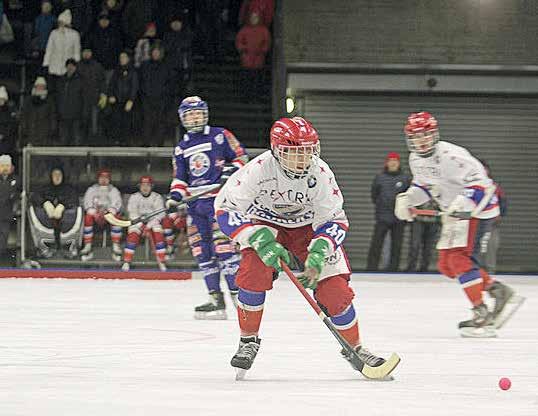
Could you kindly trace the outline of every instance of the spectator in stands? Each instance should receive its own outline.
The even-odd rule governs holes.
[[[102,11],[107,13],[113,26],[119,28],[121,27],[122,11],[123,11],[124,1],[122,0],[103,0],[102,5]]]
[[[274,14],[274,0],[244,0],[241,6],[239,14],[239,22],[241,26],[247,23],[251,14],[254,13],[258,14],[260,17],[261,23],[268,28],[271,26]]]
[[[155,44],[151,51],[151,59],[143,63],[139,71],[141,102],[143,114],[143,120],[145,143],[152,146],[162,146],[166,136],[166,111],[167,107],[170,103],[170,91],[173,86],[170,69],[163,61],[163,52],[159,44]]]
[[[221,61],[223,52],[222,48],[223,26],[222,18],[223,4],[222,0],[200,0],[196,1],[198,24],[196,28],[201,37],[204,56],[208,63],[217,63]]]
[[[111,184],[111,172],[107,169],[100,169],[97,174],[97,183],[89,187],[84,195],[84,209],[85,213],[84,220],[84,246],[80,252],[82,261],[92,260],[94,256],[92,247],[94,234],[94,227],[103,230],[107,225],[104,215],[108,213],[119,215],[122,205],[122,198],[118,189]],[[120,245],[122,233],[121,227],[111,226],[112,258],[116,261],[121,261],[122,250]]]
[[[8,253],[7,249],[8,245],[8,238],[11,227],[14,220],[14,211],[15,205],[19,198],[20,192],[20,183],[19,179],[14,173],[14,168],[11,156],[4,154],[0,156],[0,195],[3,195],[0,199],[0,265],[6,266],[12,265],[15,255]]]
[[[375,177],[371,187],[371,199],[375,206],[375,217],[376,221],[368,255],[367,269],[371,271],[378,270],[380,255],[385,237],[390,230],[391,238],[391,247],[389,271],[398,271],[400,259],[401,245],[403,237],[405,222],[398,220],[394,214],[394,210],[396,195],[407,190],[410,185],[410,180],[409,176],[401,171],[400,156],[397,152],[389,152],[386,158],[383,172],[379,174]]]
[[[157,23],[158,32],[162,33],[169,29],[168,28],[171,21],[179,16],[180,17],[184,27],[192,30],[192,14],[194,11],[195,0],[159,0],[159,7],[155,8],[153,13],[154,19]]]
[[[75,189],[67,183],[62,165],[56,165],[50,171],[50,183],[42,187],[32,194],[29,216],[31,230],[34,243],[40,257],[49,258],[54,255],[55,250],[61,250],[67,246],[64,256],[71,258],[76,257],[78,252],[78,244],[82,222],[82,211],[78,203],[78,195]]]
[[[258,14],[252,13],[249,19],[249,23],[241,28],[236,37],[236,47],[241,57],[241,62],[243,69],[243,81],[242,90],[247,93],[247,98],[253,101],[261,94],[264,80],[264,74],[265,58],[270,47],[271,39],[269,31],[265,26],[260,23],[260,19]]]
[[[43,67],[48,68],[49,80],[49,91],[56,93],[58,81],[66,72],[66,61],[71,58],[77,62],[80,61],[80,36],[78,32],[70,27],[72,20],[71,11],[65,10],[58,18],[58,28],[52,31],[49,37],[43,62]]]
[[[119,65],[114,71],[108,87],[108,103],[111,113],[108,120],[106,133],[112,143],[118,144],[129,144],[129,140],[133,129],[133,117],[132,112],[134,104],[138,94],[139,86],[139,79],[136,70],[131,66],[129,53],[124,51],[119,54]]]
[[[147,23],[154,21],[155,14],[162,6],[163,1],[153,0],[130,0],[126,6],[122,16],[122,28],[127,37],[126,44],[129,48],[134,48],[138,40],[145,32]]]
[[[70,10],[72,17],[72,27],[79,32],[82,38],[86,35],[93,21],[94,15],[92,4],[92,0],[54,0],[54,10],[56,14],[60,14],[66,10]]]
[[[416,216],[411,224],[411,235],[408,258],[407,272],[427,272],[430,264],[432,250],[433,250],[439,235],[439,218],[430,216]],[[432,200],[416,208],[421,209],[440,209]],[[417,270],[417,263],[420,264]]]
[[[142,237],[147,237],[151,241],[160,270],[165,272],[166,241],[165,243],[161,221],[166,214],[162,213],[153,217],[146,223],[138,223],[129,227],[126,244],[124,249],[122,270],[128,271],[136,249]],[[139,191],[130,196],[127,207],[129,218],[133,219],[156,210],[164,208],[164,202],[163,198],[159,193],[153,192],[153,178],[150,176],[142,176],[139,181]]]
[[[475,245],[480,247],[480,253],[478,257],[482,265],[490,274],[496,274],[497,253],[500,243],[500,226],[503,219],[507,214],[508,202],[507,198],[503,189],[498,183],[494,181],[494,185],[496,186],[495,195],[496,195],[500,210],[500,215],[492,220],[490,225],[491,230],[485,233],[480,243]],[[481,162],[485,168],[488,175],[493,180],[489,163],[482,159]]]
[[[83,111],[83,97],[86,93],[83,89],[82,80],[78,72],[77,67],[78,63],[73,59],[68,59],[66,63],[67,72],[60,80],[57,95],[57,104],[59,124],[59,144],[65,146],[73,145],[78,146],[82,144],[82,138],[81,127]]]
[[[143,62],[150,60],[150,52],[153,47],[160,41],[157,35],[157,25],[153,22],[149,22],[146,27],[146,30],[142,38],[138,40],[135,50],[134,65],[137,68],[139,68]]]
[[[99,100],[106,100],[105,92],[105,71],[103,67],[100,63],[93,59],[93,54],[90,47],[85,47],[82,52],[82,59],[79,65],[78,71],[81,77],[83,94],[82,99],[82,137],[85,143],[92,145],[96,145],[100,144],[98,136],[98,118],[99,110],[98,106]]]
[[[14,156],[17,149],[17,112],[16,114],[14,103],[9,100],[9,96],[6,87],[2,85],[0,88],[0,154],[8,154]]]
[[[56,26],[57,22],[56,16],[52,14],[52,6],[51,1],[44,0],[41,5],[41,14],[37,16],[34,22],[34,37],[32,42],[33,56],[36,59],[44,55],[50,34]]]
[[[88,36],[88,46],[93,52],[95,59],[102,64],[106,72],[106,80],[109,82],[112,72],[117,65],[117,60],[123,46],[119,29],[111,24],[108,14],[104,12],[99,15],[98,24]]]
[[[56,106],[54,101],[48,93],[46,81],[44,77],[40,76],[35,80],[30,97],[27,97],[22,116],[22,132],[24,144],[25,145],[30,143],[35,146],[49,146],[53,144],[53,139],[56,132],[57,122]]]
[[[170,20],[169,29],[164,33],[163,40],[163,44],[166,55],[166,61],[173,73],[173,76],[176,87],[173,92],[175,98],[177,102],[180,98],[184,96],[184,88],[191,78],[192,70],[192,47],[193,35],[191,29],[184,24],[182,15],[178,14],[171,16]]]

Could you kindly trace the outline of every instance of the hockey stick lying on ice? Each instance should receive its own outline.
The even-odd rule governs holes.
[[[471,212],[459,211],[449,213],[442,211],[437,210],[423,209],[411,208],[411,212],[415,215],[420,216],[430,216],[435,217],[448,216],[460,219],[466,220],[471,219]]]
[[[117,218],[114,214],[110,213],[105,214],[104,218],[109,224],[125,228],[138,223],[147,221],[153,217],[160,214],[168,211],[168,208],[161,208],[151,212],[140,216],[130,220],[126,220]],[[190,202],[194,202],[202,196],[213,192],[219,189],[224,183],[220,183],[204,191],[189,197],[184,198],[178,207],[182,206]]]
[[[370,379],[382,379],[390,375],[390,374],[400,362],[400,357],[394,353],[381,365],[377,367],[372,367],[363,362],[359,357],[356,352],[348,343],[333,325],[329,318],[321,309],[317,303],[304,288],[293,273],[285,263],[281,260],[281,266],[290,279],[327,327],[349,356],[353,366],[359,370],[364,376]]]

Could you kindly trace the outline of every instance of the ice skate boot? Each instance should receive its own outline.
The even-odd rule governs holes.
[[[524,297],[516,295],[514,290],[500,282],[496,281],[486,290],[495,301],[494,309],[492,313],[493,317],[493,324],[495,328],[499,329],[506,323],[523,303],[525,299]]]
[[[119,262],[122,260],[122,252],[121,245],[118,243],[113,243],[112,246],[112,252],[111,256],[114,261]]]
[[[123,263],[123,264],[121,268],[122,271],[129,271],[130,269],[130,264],[127,262]]]
[[[248,337],[241,337],[238,349],[234,356],[233,356],[231,360],[231,364],[236,370],[236,380],[242,380],[246,373],[246,371],[250,369],[258,352],[260,346],[261,340],[256,336],[250,336]]]
[[[483,303],[472,308],[473,315],[472,319],[460,322],[458,326],[462,337],[485,338],[497,337],[493,323],[493,314],[488,309],[486,305]]]
[[[393,353],[387,360],[372,353],[367,349],[358,344],[352,351],[342,348],[341,353],[344,359],[349,362],[349,363],[354,370],[358,371],[365,377],[369,379],[383,381],[389,381],[394,380],[390,373],[397,367],[400,362],[400,358],[397,354]]]
[[[165,263],[159,262],[158,263],[158,267],[161,272],[167,271],[167,267]]]
[[[234,305],[234,306],[237,310],[238,302],[238,290],[230,290],[230,296]]]
[[[209,293],[209,301],[199,306],[195,307],[195,319],[202,320],[226,320],[227,316],[225,308],[224,293],[214,291]]]
[[[87,261],[93,259],[94,255],[92,251],[92,244],[85,244],[83,248],[81,249],[79,253],[82,261]]]
[[[358,344],[354,349],[361,361],[362,361],[366,364],[371,367],[376,367],[380,366],[385,363],[385,359],[382,358],[375,355],[365,348]],[[344,359],[349,362],[353,369],[360,371],[360,370],[350,353],[342,348],[341,353]]]

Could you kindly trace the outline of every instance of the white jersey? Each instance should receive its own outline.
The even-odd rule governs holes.
[[[136,192],[130,196],[127,205],[127,209],[130,220],[145,214],[164,208],[164,202],[162,196],[158,193],[152,192],[146,197],[140,192]],[[153,217],[156,221],[161,221],[165,214],[162,213]]]
[[[117,212],[121,209],[122,203],[121,193],[119,191],[115,186],[111,185],[105,186],[101,186],[98,184],[94,184],[88,188],[84,195],[84,209],[87,210],[92,208],[98,211],[105,211],[112,209]]]
[[[226,219],[218,218],[222,230],[244,246],[246,235],[241,232],[243,238],[236,238],[245,225],[254,223],[260,220],[288,228],[295,228],[311,225],[316,235],[332,240],[334,250],[341,244],[349,225],[343,207],[343,197],[332,171],[324,161],[318,158],[314,160],[309,172],[303,179],[290,179],[280,167],[278,162],[269,151],[265,151],[231,176],[219,193],[215,201],[215,213],[226,213]]]
[[[431,199],[435,200],[445,211],[459,194],[466,197],[464,211],[473,212],[474,217],[482,219],[494,218],[500,214],[497,197],[495,195],[495,186],[493,182],[488,176],[482,164],[469,151],[462,147],[446,141],[441,141],[437,143],[435,152],[431,157],[425,158],[419,156],[414,153],[410,153],[409,162],[410,168],[413,176],[412,183],[409,193],[411,203],[416,206],[422,204]]]

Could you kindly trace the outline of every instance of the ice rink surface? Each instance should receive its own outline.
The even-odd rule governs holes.
[[[538,278],[510,277],[504,279],[528,300],[495,339],[461,339],[456,330],[457,321],[468,317],[468,304],[458,285],[439,276],[426,277],[385,276],[380,275],[355,275],[353,282],[364,344],[374,352],[385,356],[394,350],[403,357],[392,382],[371,382],[356,374],[339,355],[339,346],[290,282],[282,276],[268,295],[260,335],[263,340],[256,362],[244,381],[236,382],[229,362],[237,347],[238,331],[235,313],[228,321],[194,321],[193,306],[206,300],[203,281],[129,281],[0,279],[0,416],[49,416],[192,415],[311,415],[336,416],[343,415],[454,416],[458,415],[509,416],[538,415]],[[497,385],[500,376],[512,379],[512,390],[502,392]]]

